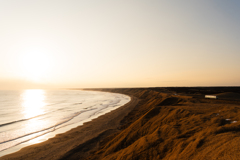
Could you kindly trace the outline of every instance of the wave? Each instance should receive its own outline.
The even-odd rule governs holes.
[[[0,142],[0,144],[2,144],[17,140],[17,139],[21,139],[21,138],[29,136],[34,134],[44,132],[42,131],[51,130],[48,132],[43,134],[43,135],[56,130],[61,128],[64,127],[63,125],[62,127],[60,126],[70,121],[74,118],[80,115],[80,114],[91,110],[95,110],[96,108],[92,109],[91,109],[83,111],[77,112],[72,116],[71,116],[63,121],[60,122],[56,124],[40,130],[33,132],[28,133],[21,136],[16,137],[2,142]],[[28,141],[34,138],[31,138],[24,141],[24,142]],[[0,151],[2,151],[1,149]]]
[[[22,119],[18,120],[5,123],[1,124],[0,123],[0,127],[1,127],[14,124],[17,123],[27,121],[35,118],[39,118],[39,117],[54,113],[55,112],[66,109],[64,108],[61,108],[57,109],[53,111],[48,112],[44,114],[42,114],[32,117],[24,119]]]
[[[39,115],[37,116],[25,119],[21,119],[19,120],[6,123],[0,124],[0,128],[1,127],[9,125],[16,123],[22,122],[25,121],[36,118],[41,116],[43,115]]]
[[[83,123],[88,119],[97,118],[95,117],[102,114],[100,113],[104,113],[108,110],[107,107],[111,110],[115,107],[122,103],[122,101],[129,99],[124,96],[120,96],[116,94],[110,99],[104,100],[102,95],[96,98],[98,99],[90,98],[80,99],[76,98],[72,101],[70,101],[71,99],[64,101],[60,101],[52,103],[48,103],[48,106],[52,106],[54,107],[46,107],[45,112],[36,116],[0,124],[0,130],[1,128],[0,136],[5,137],[0,139],[0,151],[3,151],[18,145],[29,141],[38,137],[48,134],[45,138],[55,134],[64,132]],[[27,125],[29,124],[34,126],[38,121],[44,122],[41,126],[34,128],[34,127],[29,130],[20,127],[23,125]],[[83,113],[85,113],[81,116],[78,116]],[[15,131],[18,134],[14,134]],[[67,98],[65,97],[59,97],[62,98]],[[54,132],[50,134],[50,132]]]

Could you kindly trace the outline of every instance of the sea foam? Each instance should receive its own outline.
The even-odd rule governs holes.
[[[129,102],[131,97],[122,94],[90,91],[72,90],[51,91],[41,90],[26,90],[24,91],[0,91],[0,156],[2,156],[14,152],[26,146],[44,141],[60,133],[63,133],[84,123],[98,117],[119,107]]]

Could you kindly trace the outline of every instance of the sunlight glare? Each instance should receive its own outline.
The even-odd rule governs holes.
[[[45,101],[46,96],[44,95],[46,94],[44,90],[39,90],[34,89],[30,90],[25,90],[22,94],[21,99],[22,97],[22,104],[24,117],[25,119],[32,118],[27,121],[28,123],[25,124],[24,129],[26,133],[35,133],[27,136],[29,137],[26,138],[32,139],[26,143],[33,144],[40,143],[46,139],[45,137],[46,135],[44,134],[48,131],[43,129],[49,124],[49,121],[47,119],[39,118],[35,117],[45,113],[45,111],[44,107],[45,107],[47,103]]]
[[[50,63],[50,59],[47,53],[47,52],[42,51],[38,50],[33,50],[31,51],[25,52],[21,58],[22,75],[29,80],[31,80],[37,82],[42,80],[42,78],[47,77],[47,72],[49,71]]]
[[[44,109],[42,108],[46,105],[45,98],[45,91],[43,90],[25,90],[22,94],[22,103],[23,111],[25,118],[35,117],[36,116],[40,115],[44,113]]]

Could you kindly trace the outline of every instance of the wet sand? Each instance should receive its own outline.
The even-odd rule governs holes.
[[[104,138],[118,131],[120,126],[120,121],[135,107],[138,102],[138,98],[134,97],[131,97],[131,101],[125,105],[116,109],[89,122],[84,123],[84,125],[80,126],[69,131],[65,133],[56,135],[56,136],[44,142],[26,147],[17,152],[1,157],[0,159],[8,159],[29,160],[33,160],[43,159],[50,160],[63,158],[72,153],[73,152],[77,152],[77,157],[82,158],[88,156],[88,151],[92,150],[98,147],[99,140]]]
[[[230,88],[200,88],[173,88],[113,89],[98,89],[102,91],[114,92],[126,94],[132,96],[132,101],[124,107],[121,107],[94,120],[63,134],[61,134],[45,142],[24,148],[18,152],[3,157],[0,159],[86,159],[91,160],[114,159],[134,159],[138,160],[145,159],[178,159],[182,160],[191,159],[240,159],[240,96],[240,87]],[[205,99],[204,94],[211,94],[218,95],[220,99]]]

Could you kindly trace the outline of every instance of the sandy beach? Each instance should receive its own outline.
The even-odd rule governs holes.
[[[240,112],[240,87],[230,87],[206,88],[202,87],[182,88],[171,88],[157,88],[111,89],[97,89],[102,91],[122,93],[131,96],[132,100],[124,106],[69,131],[58,135],[42,143],[36,144],[22,149],[15,153],[1,157],[0,159],[86,159],[90,160],[101,159],[141,159],[200,159],[240,159],[240,120],[239,116]],[[204,99],[205,94],[217,95],[220,99]]]

